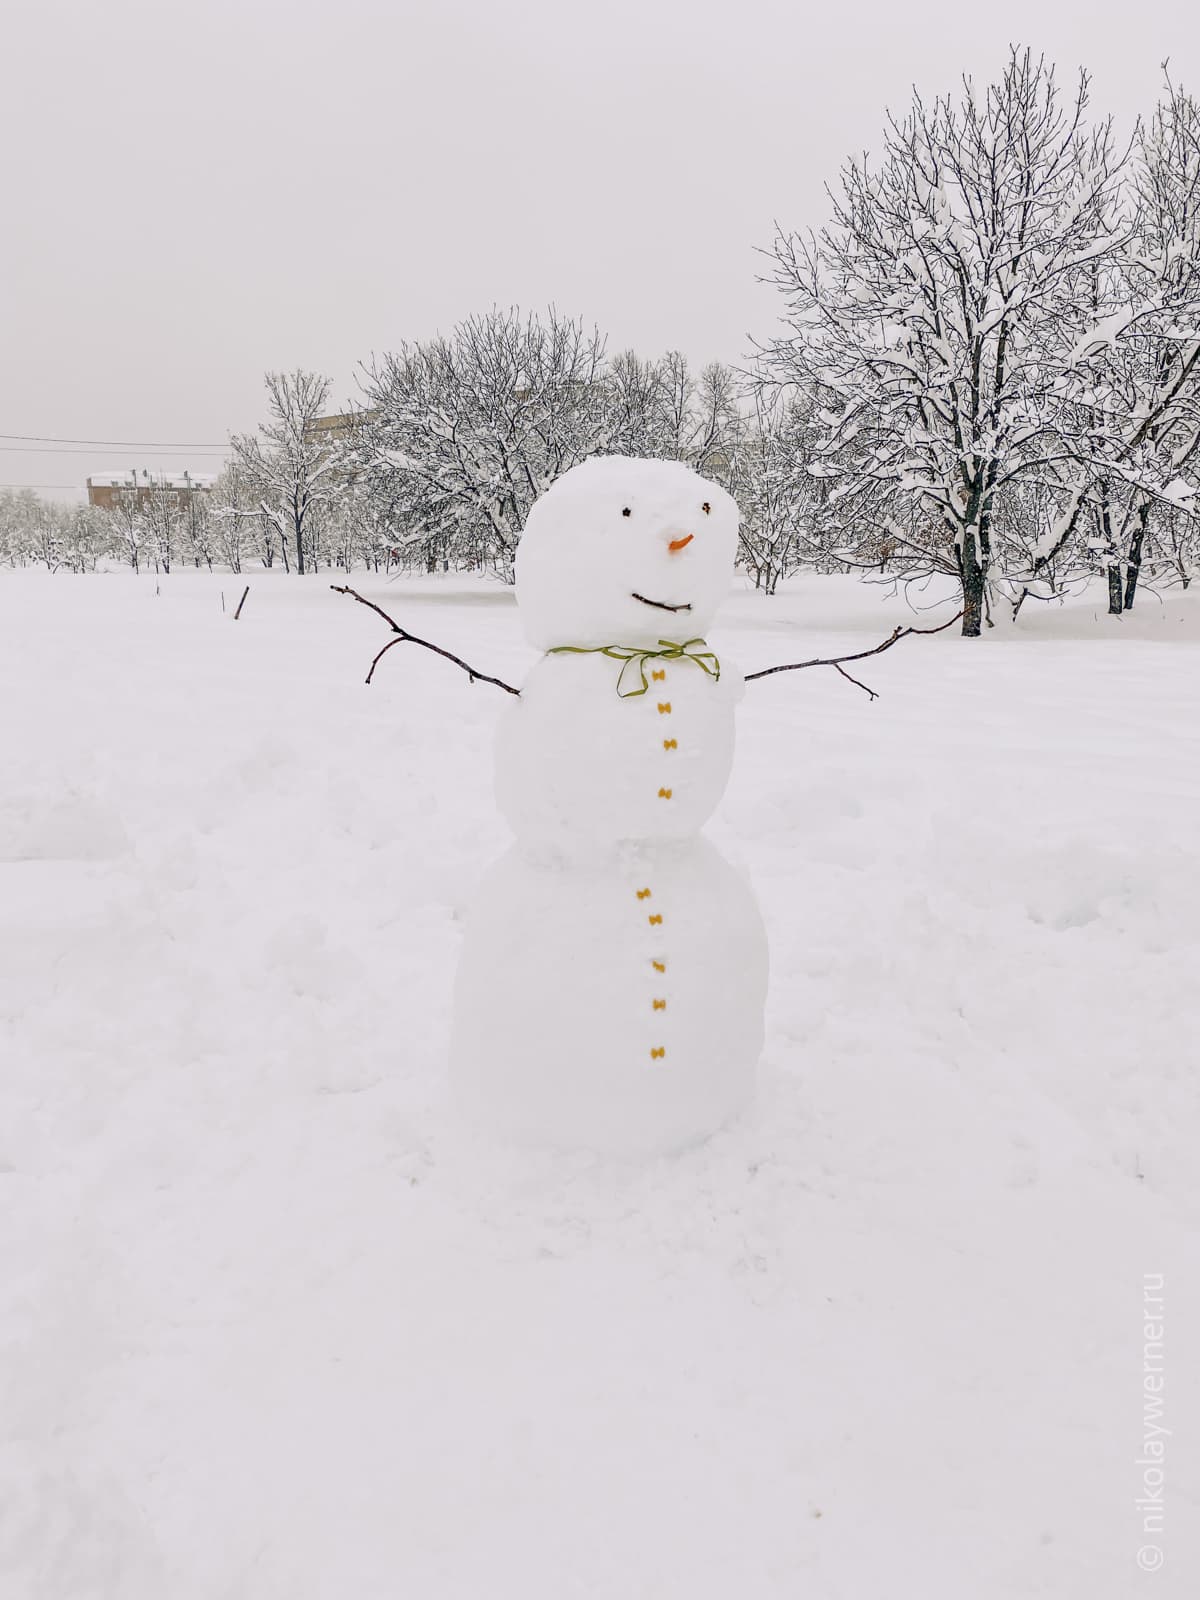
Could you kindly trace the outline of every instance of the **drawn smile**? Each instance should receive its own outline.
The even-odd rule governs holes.
[[[642,603],[652,607],[670,612],[691,611],[691,603],[673,605],[648,599],[634,592],[631,597]]]

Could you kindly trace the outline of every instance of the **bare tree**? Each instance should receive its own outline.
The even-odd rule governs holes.
[[[48,572],[55,572],[66,558],[64,528],[66,518],[63,508],[54,502],[38,500],[29,530],[30,546],[34,559],[44,564]]]
[[[265,378],[268,396],[268,420],[259,426],[257,435],[236,435],[230,440],[236,463],[255,491],[261,516],[271,525],[286,552],[288,540],[292,543],[298,575],[314,565],[311,546],[312,524],[337,489],[338,448],[336,442],[315,426],[326,410],[331,384],[328,378],[301,370],[286,374],[268,373]]]
[[[962,587],[964,635],[979,634],[992,567],[995,501],[1008,485],[1034,473],[1063,483],[1064,528],[1054,524],[1053,540],[1068,538],[1080,516],[1079,444],[1061,439],[1066,401],[1062,379],[1070,349],[1062,337],[1089,270],[1111,257],[1122,241],[1114,203],[1121,162],[1113,157],[1109,124],[1085,128],[1088,80],[1082,73],[1072,100],[1062,102],[1051,67],[1027,52],[1013,51],[1000,81],[979,94],[967,78],[960,99],[925,104],[918,95],[903,120],[889,119],[880,164],[854,159],[843,168],[831,226],[807,240],[783,233],[776,239],[774,280],[786,298],[788,332],[763,353],[770,376],[820,397],[828,423],[825,453],[837,483],[831,501],[850,540],[867,523],[889,516],[915,564],[953,572]]]
[[[217,547],[216,541],[217,531],[212,512],[211,490],[206,483],[197,483],[186,471],[183,475],[184,488],[181,499],[181,508],[184,538],[195,567],[199,568],[203,562],[211,572]]]
[[[13,567],[24,566],[35,557],[33,531],[42,503],[38,495],[31,489],[0,491],[0,557]]]
[[[630,456],[649,457],[662,453],[665,430],[663,363],[640,357],[632,349],[618,353],[608,367],[604,379],[607,390],[605,448],[611,452]]]
[[[1159,508],[1153,525],[1151,537],[1151,559],[1156,582],[1168,587],[1179,586],[1186,589],[1200,572],[1200,518],[1174,508],[1164,511]]]
[[[685,356],[673,350],[657,361],[645,360],[629,350],[617,356],[602,377],[606,417],[604,448],[607,452],[682,460],[699,472],[722,482],[729,477],[733,453],[742,424],[738,379],[731,369],[720,363],[709,363],[696,378]]]
[[[1148,123],[1138,125],[1130,177],[1132,219],[1122,251],[1093,273],[1089,314],[1071,351],[1069,394],[1087,423],[1092,472],[1088,502],[1093,524],[1093,544],[1108,575],[1110,613],[1119,614],[1133,606],[1154,521],[1199,510],[1200,456],[1200,105],[1167,78],[1166,93]]]
[[[471,544],[510,581],[518,538],[532,503],[557,477],[603,445],[606,435],[604,396],[598,380],[604,357],[600,333],[550,311],[545,320],[515,310],[490,312],[459,324],[449,337],[404,347],[374,363],[365,373],[372,474],[393,479],[383,496],[411,507],[425,538],[447,537],[458,545]]]
[[[105,512],[113,546],[121,552],[135,573],[139,571],[141,554],[146,531],[136,473],[132,471],[128,485],[117,487]]]
[[[241,574],[244,548],[248,534],[253,531],[253,523],[262,516],[246,476],[236,460],[229,463],[218,477],[213,489],[210,512],[213,542],[219,558],[224,560],[234,574]]]
[[[752,415],[740,432],[730,460],[730,485],[740,508],[739,559],[753,575],[756,589],[773,596],[779,582],[799,569],[806,554],[813,553],[812,532],[821,496],[821,482],[807,471],[812,454],[806,446],[803,403],[769,395],[759,389],[754,394]]]
[[[62,533],[65,561],[76,574],[95,570],[98,557],[103,553],[106,531],[102,516],[97,508],[87,505],[77,505],[69,508],[62,525]]]
[[[183,524],[179,492],[164,475],[154,475],[146,471],[147,484],[142,495],[142,513],[146,534],[146,544],[157,569],[169,575]]]

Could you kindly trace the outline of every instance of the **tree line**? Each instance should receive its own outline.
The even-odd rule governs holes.
[[[1141,584],[1188,586],[1200,565],[1200,106],[1166,74],[1161,101],[1119,147],[1111,119],[1091,116],[1086,72],[1064,93],[1050,63],[1013,49],[999,78],[888,117],[878,155],[848,160],[830,190],[831,217],[818,231],[781,231],[763,256],[782,300],[779,328],[737,371],[716,362],[696,371],[682,355],[609,354],[599,329],[567,316],[494,309],[366,364],[355,403],[332,417],[329,380],[307,372],[267,375],[267,419],[253,435],[232,437],[229,463],[210,495],[131,494],[100,516],[15,495],[0,501],[0,554],[78,567],[98,552],[169,569],[170,562],[285,565],[291,570],[482,570],[511,581],[520,532],[533,500],[572,465],[599,451],[680,459],[729,488],[742,510],[739,563],[766,594],[803,566],[904,579],[944,576],[961,590],[964,633],[977,635],[999,609],[1055,597],[1101,573],[1114,615],[1133,607]]]

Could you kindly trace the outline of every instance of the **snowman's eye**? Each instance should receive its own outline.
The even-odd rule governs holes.
[[[711,511],[711,506],[709,502],[704,502],[702,505],[702,510],[705,514],[709,514]]]
[[[625,507],[622,511],[622,516],[627,518],[631,516],[631,508]]]

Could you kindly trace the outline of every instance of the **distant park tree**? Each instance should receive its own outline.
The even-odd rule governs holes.
[[[684,355],[673,350],[657,360],[645,359],[628,350],[616,356],[601,377],[605,415],[604,442],[605,452],[682,460],[701,473],[727,484],[734,449],[742,421],[737,375],[719,361],[707,364],[697,376]]]
[[[1169,529],[1167,566],[1178,574],[1180,540],[1200,506],[1200,104],[1168,79],[1165,96],[1136,133],[1128,183],[1130,220],[1121,249],[1093,274],[1090,310],[1071,350],[1068,391],[1086,422],[1092,470],[1089,500],[1094,532],[1093,544],[1108,574],[1110,613],[1132,609],[1145,559],[1154,546],[1154,525]]]
[[[605,346],[598,331],[551,311],[544,317],[497,309],[459,323],[449,336],[407,345],[374,361],[366,373],[368,471],[389,480],[375,491],[384,503],[410,506],[422,524],[409,530],[432,549],[448,543],[460,551],[472,548],[511,582],[517,542],[532,504],[563,472],[604,446],[606,435],[605,395],[599,382]]]
[[[170,574],[184,522],[179,491],[163,474],[155,475],[146,471],[146,486],[143,492],[142,517],[146,535],[145,544],[157,570]]]
[[[313,567],[315,550],[311,539],[312,527],[324,506],[338,493],[338,445],[326,431],[317,428],[318,419],[326,414],[331,385],[329,378],[301,370],[290,373],[267,373],[265,379],[268,398],[268,418],[254,435],[234,435],[231,440],[234,461],[252,489],[262,517],[271,525],[285,549],[290,540],[298,575]]]
[[[773,596],[780,581],[794,574],[807,559],[819,554],[813,536],[823,489],[822,481],[809,473],[811,451],[804,403],[795,396],[790,400],[758,390],[754,396],[751,414],[739,431],[730,456],[730,487],[740,507],[739,562],[754,578],[755,588]]]
[[[213,487],[210,510],[213,544],[219,560],[223,560],[234,574],[240,574],[247,541],[263,517],[246,474],[235,459],[227,464],[218,477]]]

